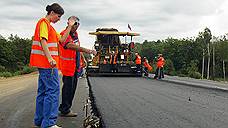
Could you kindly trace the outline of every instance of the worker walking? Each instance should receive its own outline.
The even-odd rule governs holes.
[[[73,117],[77,116],[77,113],[75,113],[70,110],[74,96],[77,86],[77,80],[78,82],[77,74],[77,70],[76,65],[78,60],[77,59],[76,52],[85,52],[91,54],[96,54],[96,51],[84,48],[79,46],[79,42],[77,30],[80,24],[79,22],[79,18],[75,16],[72,16],[68,18],[68,25],[70,19],[74,19],[76,21],[72,28],[71,29],[70,33],[68,36],[66,41],[60,44],[60,50],[61,70],[63,75],[62,79],[63,83],[62,92],[62,102],[59,107],[60,115],[60,116],[69,117]],[[61,35],[64,35],[67,31],[68,28],[67,28],[61,32]]]
[[[164,73],[163,69],[164,71],[165,60],[166,59],[164,59],[162,54],[158,54],[157,65],[156,72],[154,78],[157,79],[158,78],[159,79],[164,78]]]
[[[72,19],[73,18],[69,19],[69,23],[65,33],[62,37],[58,34],[52,26],[51,23],[55,23],[59,21],[64,12],[63,8],[57,3],[53,3],[53,4],[46,7],[47,14],[45,18],[41,18],[36,25],[35,32],[33,39],[31,52],[30,59],[30,66],[37,67],[39,72],[38,87],[36,99],[36,107],[34,121],[34,127],[49,128],[60,128],[56,124],[58,113],[60,80],[58,74],[59,63],[58,42],[64,42],[69,34],[71,28],[76,21]]]

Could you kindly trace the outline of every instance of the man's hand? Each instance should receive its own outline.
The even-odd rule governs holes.
[[[68,21],[68,25],[71,26],[73,26],[75,24],[76,20],[76,18],[75,17],[71,17]]]
[[[52,68],[56,67],[56,61],[52,58],[47,60],[49,61],[49,65],[50,64]]]

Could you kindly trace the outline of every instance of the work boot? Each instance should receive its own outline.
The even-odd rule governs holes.
[[[62,127],[55,125],[51,126],[47,128],[62,128]]]
[[[73,113],[71,110],[70,112],[66,114],[60,113],[59,116],[64,117],[76,117],[77,115],[77,113]]]

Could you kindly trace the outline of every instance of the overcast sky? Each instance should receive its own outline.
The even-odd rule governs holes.
[[[140,37],[135,38],[135,42],[142,42],[145,40],[150,40],[165,39],[168,37],[183,38],[190,37],[194,37],[198,35],[199,31],[203,31],[204,27],[209,27],[211,30],[213,35],[216,36],[223,35],[228,32],[228,0],[55,0],[57,1],[49,0],[1,0],[0,5],[0,34],[7,38],[11,34],[16,34],[20,37],[29,38],[33,35],[35,26],[39,18],[44,17],[46,13],[45,9],[47,5],[57,2],[64,8],[65,12],[60,21],[53,25],[59,33],[65,28],[67,18],[72,15],[77,15],[80,19],[79,36],[82,46],[89,48],[91,48],[94,42],[95,38],[94,36],[88,34],[88,32],[95,31],[96,28],[101,27],[111,27],[116,28],[120,31],[129,31],[127,24],[130,24],[132,31],[140,33]]]

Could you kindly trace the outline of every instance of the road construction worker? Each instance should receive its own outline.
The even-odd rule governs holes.
[[[164,70],[163,72],[164,68],[163,70],[165,63],[165,59],[164,59],[162,54],[158,54],[157,65],[156,72],[154,78],[158,79],[157,78],[159,79],[164,78]]]
[[[78,78],[80,78],[84,77],[85,73],[85,69],[87,66],[87,62],[84,56],[83,52],[80,52],[80,64],[78,72]]]
[[[140,75],[141,71],[141,57],[136,51],[135,56],[136,58],[135,59],[136,69],[137,75]]]
[[[91,54],[96,54],[96,51],[84,48],[79,46],[79,42],[77,30],[80,24],[79,22],[79,18],[75,16],[72,16],[68,18],[68,25],[70,19],[74,19],[76,21],[72,28],[71,29],[66,41],[62,43],[60,43],[60,50],[61,70],[63,75],[62,79],[63,83],[62,92],[62,102],[59,107],[60,115],[60,116],[69,117],[73,117],[77,116],[77,113],[72,112],[71,109],[72,103],[77,86],[77,80],[78,82],[77,75],[77,70],[76,66],[77,60],[76,52],[85,52]],[[61,32],[61,35],[63,35],[67,32],[68,28],[67,28]]]
[[[144,72],[145,76],[147,76],[148,78],[149,73],[147,72],[152,71],[152,67],[149,63],[146,57],[145,56],[143,60]]]
[[[112,72],[117,72],[117,61],[118,51],[114,52],[116,51],[112,51],[112,53],[110,57],[110,61],[111,67]]]
[[[59,61],[58,42],[64,42],[70,31],[75,22],[75,20],[71,18],[69,21],[65,34],[60,37],[50,23],[55,23],[59,21],[64,12],[63,8],[57,3],[53,3],[52,5],[47,5],[46,9],[47,13],[45,17],[40,19],[36,25],[35,32],[33,39],[30,58],[30,66],[37,67],[39,74],[38,85],[38,89],[36,99],[36,107],[34,121],[34,127],[49,128],[61,128],[56,125],[57,118],[58,114],[59,96],[60,90],[59,91],[60,86],[60,82],[58,72],[59,65]]]

